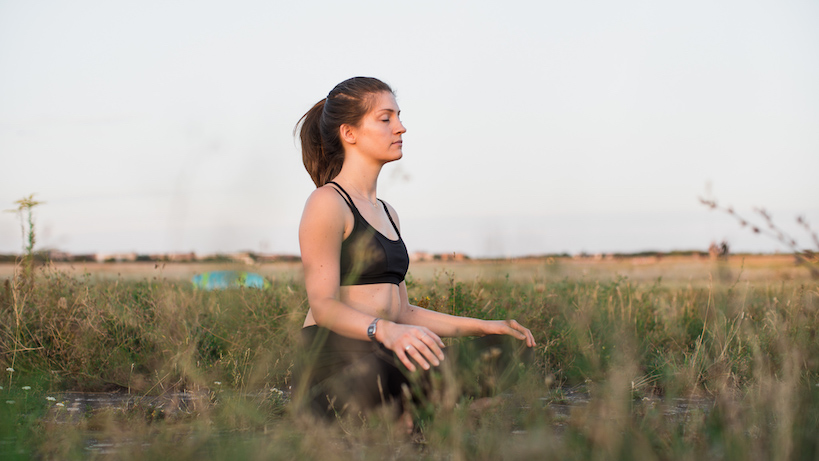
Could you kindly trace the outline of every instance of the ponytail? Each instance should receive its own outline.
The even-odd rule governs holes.
[[[297,124],[294,133],[298,131],[301,144],[303,163],[309,175],[317,187],[321,187],[334,177],[340,172],[344,157],[343,151],[328,152],[323,141],[321,121],[327,99],[325,98],[314,105],[308,112],[303,115]]]
[[[347,124],[355,127],[371,108],[375,95],[384,92],[392,93],[392,89],[385,83],[375,78],[363,77],[354,77],[338,84],[329,94],[327,98],[321,100],[300,118],[294,129],[294,135],[298,131],[301,144],[303,164],[317,187],[321,187],[338,175],[344,162],[344,151],[339,132],[340,125]]]

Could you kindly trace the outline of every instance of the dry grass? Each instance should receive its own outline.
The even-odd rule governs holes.
[[[409,296],[417,303],[450,313],[491,318],[516,318],[532,328],[538,341],[535,364],[514,391],[488,404],[462,399],[453,407],[418,413],[418,431],[410,438],[401,435],[393,422],[378,413],[325,426],[291,413],[287,393],[298,331],[307,305],[297,265],[263,266],[253,269],[273,279],[270,290],[196,291],[188,279],[204,265],[115,265],[112,273],[40,267],[33,290],[26,292],[14,277],[0,296],[0,367],[16,370],[6,373],[0,396],[0,455],[54,459],[118,458],[241,459],[814,459],[819,452],[815,434],[819,426],[819,285],[787,257],[744,258],[718,263],[690,258],[633,261],[539,260],[414,264],[408,284]],[[187,392],[198,397],[196,405],[149,406],[143,399],[118,407],[73,414],[59,404],[62,390],[111,390],[138,396]]]

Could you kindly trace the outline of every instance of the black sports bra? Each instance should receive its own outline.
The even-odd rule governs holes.
[[[398,240],[391,240],[379,232],[366,221],[355,206],[349,194],[337,182],[329,181],[334,186],[350,208],[354,217],[354,225],[350,234],[342,241],[340,261],[340,280],[342,286],[375,284],[380,283],[391,283],[397,285],[403,281],[409,267],[409,258],[407,250],[399,231],[386,206],[382,201],[384,209],[390,221],[398,236]]]

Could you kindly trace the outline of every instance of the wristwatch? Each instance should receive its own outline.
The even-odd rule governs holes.
[[[376,336],[377,326],[377,322],[381,319],[379,318],[375,318],[369,326],[367,330],[367,334],[371,341],[376,341],[375,334]]]

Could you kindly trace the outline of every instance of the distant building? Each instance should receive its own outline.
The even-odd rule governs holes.
[[[469,259],[465,254],[461,253],[454,252],[452,253],[445,253],[438,255],[436,255],[436,259],[443,261],[463,261]]]
[[[196,261],[196,255],[193,251],[189,253],[176,253],[165,255],[168,261],[179,262],[189,262]]]
[[[93,256],[96,262],[133,262],[137,260],[137,253],[133,252],[128,253],[97,253]]]
[[[69,253],[57,250],[47,250],[47,254],[48,260],[53,261],[72,261],[74,256]]]
[[[417,251],[410,255],[410,262],[437,261],[463,261],[471,259],[466,254],[457,252],[447,253],[439,253],[435,254],[421,251]]]
[[[249,252],[241,252],[237,253],[233,253],[229,255],[234,262],[238,262],[247,265],[251,265],[255,264],[255,261]]]
[[[413,253],[410,256],[410,261],[412,262],[431,261],[434,259],[434,255],[430,253],[418,251]]]

